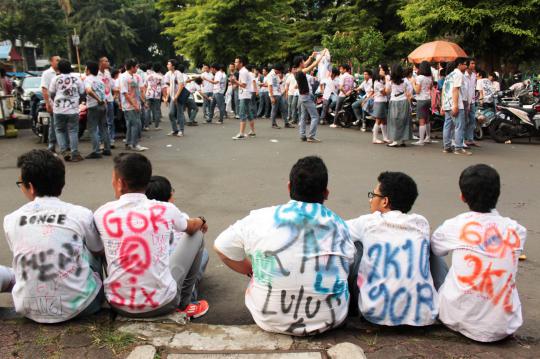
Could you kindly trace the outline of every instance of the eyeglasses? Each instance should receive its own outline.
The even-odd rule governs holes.
[[[374,198],[374,197],[385,198],[386,196],[379,194],[378,194],[374,192],[368,192],[368,197],[370,200]]]
[[[16,184],[19,189],[24,182],[22,181],[16,181]]]

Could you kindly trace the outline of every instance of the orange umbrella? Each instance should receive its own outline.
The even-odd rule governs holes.
[[[468,56],[460,46],[454,43],[445,41],[435,41],[433,42],[426,43],[420,46],[410,53],[408,57],[409,62],[418,63],[423,61],[436,62],[447,62],[452,61],[460,57],[466,57]]]

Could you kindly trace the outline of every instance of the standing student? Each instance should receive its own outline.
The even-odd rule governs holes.
[[[169,103],[169,118],[171,123],[172,131],[167,135],[181,137],[183,136],[183,132],[185,120],[184,113],[184,104],[179,102],[178,99],[185,85],[183,74],[178,69],[178,63],[175,59],[171,59],[167,63],[168,72],[164,75],[164,82],[166,86],[165,95],[165,101]]]
[[[235,60],[235,65],[238,72],[238,80],[234,77],[230,80],[238,87],[239,105],[239,109],[238,113],[240,121],[240,130],[238,134],[232,138],[234,140],[242,140],[248,137],[256,137],[255,128],[254,117],[251,110],[251,106],[253,87],[253,80],[246,66],[247,62],[245,56],[238,56]],[[245,133],[246,127],[246,123],[249,119],[250,132],[246,135]]]
[[[161,100],[164,92],[163,75],[159,72],[161,72],[161,65],[157,62],[152,65],[152,71],[147,75],[145,84],[146,92],[145,96],[149,110],[148,113],[149,114],[147,122],[147,126],[149,126],[152,120],[154,123],[154,129],[159,130],[161,129],[159,125],[161,120]]]
[[[201,79],[202,77],[203,82],[202,86],[202,90],[205,95],[203,99],[203,117],[207,123],[211,122],[210,118],[211,118],[210,110],[213,94],[213,89],[214,83],[213,85],[214,76],[210,70],[208,65],[204,64],[202,68]]]
[[[387,73],[384,67],[382,67],[373,70],[373,90],[374,96],[373,115],[375,118],[375,123],[372,130],[373,134],[372,143],[379,144],[390,143],[387,133],[387,124],[388,102],[389,84],[386,77]],[[382,141],[378,139],[378,133],[379,129],[381,130],[383,137]]]
[[[416,78],[413,78],[412,83],[416,95],[415,95],[417,102],[417,116],[419,120],[419,140],[412,144],[422,146],[426,143],[431,143],[430,134],[430,125],[431,103],[431,92],[433,85],[433,80],[431,74],[431,67],[427,61],[423,61],[419,66],[419,70]]]
[[[107,124],[107,106],[105,90],[105,84],[98,78],[99,64],[93,61],[88,61],[86,69],[86,78],[84,82],[86,93],[88,113],[87,116],[87,125],[92,144],[92,152],[84,158],[89,159],[98,159],[104,156],[111,156],[111,151],[108,127]],[[103,142],[104,148],[100,154],[100,138]]]
[[[296,81],[295,76],[297,69],[294,67],[292,67],[285,77],[285,88],[287,99],[288,108],[288,112],[287,116],[289,120],[294,124],[298,122],[299,110],[299,103],[298,101],[299,97],[299,93],[298,86]]]
[[[224,66],[219,64],[214,64],[212,67],[214,72],[213,85],[213,96],[210,109],[210,113],[209,122],[212,122],[216,105],[217,105],[219,112],[219,118],[218,123],[223,124],[224,119],[226,115],[225,106],[225,98],[224,96],[226,84],[226,75],[224,72]]]
[[[186,104],[188,115],[188,119],[187,126],[198,126],[198,122],[196,120],[196,116],[199,110],[194,98],[194,94],[199,93],[204,99],[205,95],[202,91],[202,78],[198,77],[193,80],[189,80],[186,85],[186,89],[190,92],[190,94],[187,100]]]
[[[287,112],[287,108],[285,104],[282,100],[281,83],[283,80],[283,71],[284,69],[282,64],[276,64],[268,77],[268,83],[267,83],[271,105],[271,124],[272,128],[277,129],[281,128],[276,121],[278,109],[284,121],[284,126],[288,128],[292,127],[289,123],[289,118]]]
[[[135,59],[128,59],[125,64],[126,72],[121,76],[120,83],[120,94],[123,112],[126,123],[126,149],[136,151],[144,151],[149,148],[139,145],[139,140],[141,135],[142,125],[140,118],[141,106],[141,93],[142,81],[141,77],[136,74],[137,70],[137,63]]]
[[[299,101],[301,105],[301,111],[299,131],[301,141],[306,141],[312,143],[317,143],[321,142],[316,136],[317,129],[319,122],[319,117],[314,100],[310,93],[310,89],[307,79],[306,74],[316,67],[321,60],[328,51],[326,48],[317,60],[313,61],[313,60],[317,54],[315,51],[305,62],[303,56],[298,56],[294,58],[293,65],[297,70],[295,77],[300,95],[299,97]],[[311,120],[309,132],[310,133],[306,134],[306,117],[309,113]]]
[[[474,136],[476,125],[476,92],[477,84],[476,67],[476,63],[474,59],[469,59],[467,62],[467,68],[464,74],[464,81],[467,85],[466,101],[468,105],[465,112],[465,119],[464,140],[466,147],[480,147],[474,140]]]
[[[111,144],[111,148],[113,146],[115,137],[115,126],[114,119],[115,121],[114,106],[113,83],[114,81],[111,74],[110,69],[110,63],[107,57],[101,57],[99,60],[99,70],[98,77],[103,83],[105,87],[105,91],[107,110],[107,127]]]
[[[51,115],[48,131],[48,149],[53,152],[55,152],[56,142],[57,144],[55,129],[55,125],[53,111],[53,102],[52,98],[49,94],[49,89],[52,79],[57,75],[58,71],[58,64],[60,60],[60,57],[56,55],[49,57],[50,67],[44,71],[41,78],[41,82],[40,86],[45,104],[47,112]]]
[[[271,103],[269,95],[268,84],[267,85],[268,75],[268,68],[263,67],[261,77],[260,75],[258,79],[259,85],[259,90],[260,100],[257,115],[258,118],[262,118],[264,116],[266,118],[270,118],[271,110]]]
[[[360,97],[352,104],[352,108],[356,119],[356,124],[362,123],[361,131],[364,132],[366,131],[366,124],[365,115],[363,115],[363,111],[364,105],[367,105],[368,101],[372,100],[373,92],[373,83],[372,74],[369,70],[365,69],[363,72],[363,81],[356,90],[359,94],[364,91],[364,95],[361,99]]]
[[[323,78],[320,84],[320,90],[323,94],[323,103],[322,107],[320,123],[322,124],[326,124],[326,118],[327,118],[333,96],[335,96],[336,90],[336,80],[339,76],[339,70],[336,68],[332,68],[330,72],[327,72],[327,77]]]
[[[403,69],[400,64],[396,64],[392,67],[391,76],[390,95],[388,117],[388,128],[389,136],[393,143],[387,144],[388,147],[405,147],[405,141],[412,139],[412,124],[410,112],[410,105],[409,101],[412,96],[406,83],[404,80],[404,74]]]

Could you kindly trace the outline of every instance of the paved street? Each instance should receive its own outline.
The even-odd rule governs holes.
[[[433,229],[444,220],[466,210],[465,205],[459,201],[458,175],[466,166],[477,163],[486,163],[494,166],[501,174],[503,186],[498,208],[501,213],[516,219],[529,230],[526,246],[527,261],[521,262],[518,277],[518,287],[523,306],[524,325],[517,334],[537,342],[540,338],[540,223],[539,219],[540,207],[540,143],[498,144],[486,139],[471,157],[442,154],[440,143],[419,148],[412,146],[400,150],[371,144],[371,133],[362,133],[356,130],[320,128],[319,136],[323,142],[319,144],[300,143],[296,129],[271,130],[269,120],[257,120],[257,138],[240,141],[230,139],[238,132],[238,120],[227,119],[225,125],[201,125],[197,127],[186,127],[186,135],[183,139],[166,136],[170,123],[163,123],[164,130],[144,132],[141,144],[151,148],[145,153],[153,163],[154,173],[168,177],[174,185],[177,206],[192,216],[204,215],[210,224],[205,244],[211,253],[210,262],[202,284],[201,297],[210,301],[209,314],[194,322],[214,324],[251,324],[252,320],[245,306],[243,297],[247,279],[226,269],[210,249],[217,235],[230,224],[248,214],[251,209],[282,203],[288,200],[287,185],[289,169],[299,157],[316,154],[325,159],[330,175],[330,196],[327,206],[346,219],[367,213],[369,209],[367,194],[375,186],[377,174],[384,170],[399,170],[409,174],[417,181],[420,196],[413,210],[427,217]],[[86,160],[80,163],[67,163],[67,183],[62,199],[94,209],[113,198],[111,184],[112,158],[98,160]],[[18,139],[0,139],[0,214],[4,216],[24,203],[25,199],[15,185],[18,175],[16,156],[30,149],[44,146],[36,144],[38,138],[29,130],[22,130]],[[1,231],[0,238],[0,264],[9,265],[12,257]],[[83,156],[90,151],[90,141],[84,141],[80,147]],[[7,304],[8,295],[0,297],[0,304]]]

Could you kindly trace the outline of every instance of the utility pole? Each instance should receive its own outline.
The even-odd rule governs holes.
[[[76,32],[76,30],[74,27],[74,33],[72,37],[73,45],[74,45],[76,49],[76,53],[78,68],[79,73],[81,73],[81,69],[80,58],[79,49],[80,39]]]

